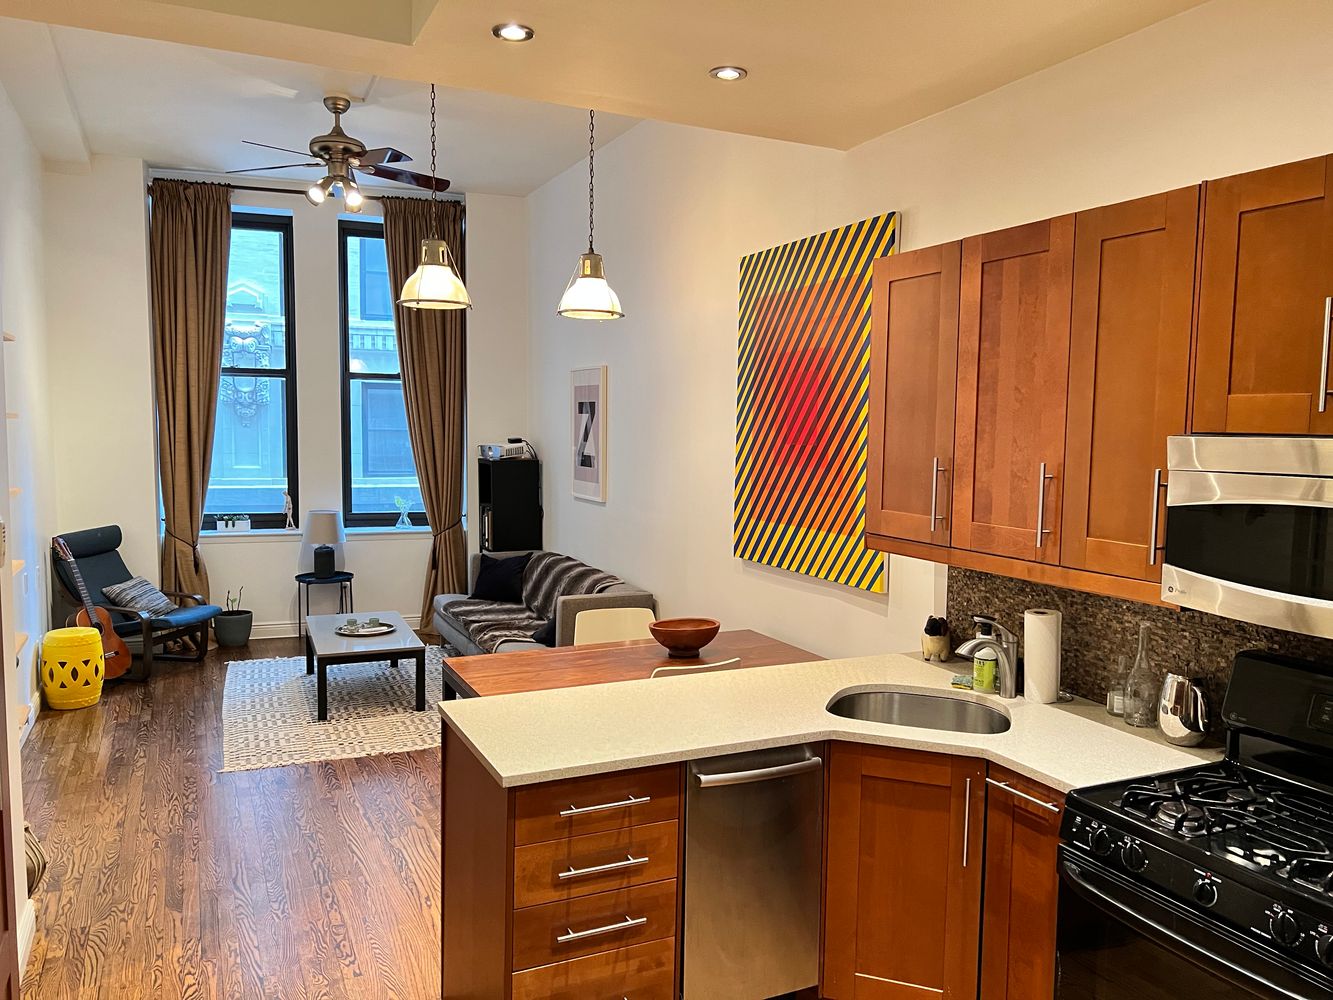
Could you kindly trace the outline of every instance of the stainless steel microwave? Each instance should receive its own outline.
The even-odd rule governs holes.
[[[1168,438],[1168,478],[1162,594],[1168,602],[1244,621],[1333,639],[1333,438],[1194,435]]]

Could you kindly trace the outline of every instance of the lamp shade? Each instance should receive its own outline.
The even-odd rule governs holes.
[[[341,512],[337,510],[312,510],[307,512],[303,539],[305,543],[316,546],[342,544],[345,540],[345,534]]]
[[[428,309],[452,309],[471,308],[472,304],[469,293],[453,264],[452,256],[445,241],[428,239],[421,242],[421,261],[418,267],[404,283],[399,301],[404,307]]]
[[[557,314],[566,318],[600,320],[623,318],[624,314],[618,297],[606,280],[601,255],[591,251],[580,255],[578,266],[558,305]]]

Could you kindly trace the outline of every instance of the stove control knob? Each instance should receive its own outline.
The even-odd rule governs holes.
[[[1219,896],[1218,883],[1205,879],[1199,879],[1194,884],[1192,892],[1194,900],[1204,907],[1212,907],[1217,903]]]
[[[1148,858],[1139,842],[1130,839],[1121,847],[1121,860],[1127,870],[1136,873],[1144,871],[1148,866]]]
[[[1090,837],[1090,846],[1094,854],[1101,857],[1109,856],[1114,848],[1114,839],[1108,829],[1102,827],[1095,830]]]
[[[1278,912],[1270,918],[1270,932],[1274,940],[1288,947],[1294,946],[1299,943],[1301,936],[1300,928],[1293,916],[1286,912]]]
[[[1323,934],[1315,940],[1315,952],[1317,957],[1322,964],[1333,969],[1333,934]]]

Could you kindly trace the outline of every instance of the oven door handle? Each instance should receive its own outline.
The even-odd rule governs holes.
[[[1060,877],[1075,892],[1128,927],[1166,949],[1187,958],[1230,983],[1252,991],[1262,989],[1260,996],[1274,1000],[1319,1000],[1328,996],[1333,980],[1319,982],[1286,957],[1250,939],[1243,938],[1220,924],[1204,923],[1197,915],[1094,864],[1070,857],[1063,845],[1060,850]],[[1244,961],[1257,956],[1260,962]]]

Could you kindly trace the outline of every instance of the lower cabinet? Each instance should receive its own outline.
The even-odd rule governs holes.
[[[918,1000],[933,995],[955,1000],[1050,1000],[1054,991],[1058,882],[1056,859],[1062,798],[1044,787],[991,764],[966,757],[835,743],[830,750],[822,996],[834,1000]]]

